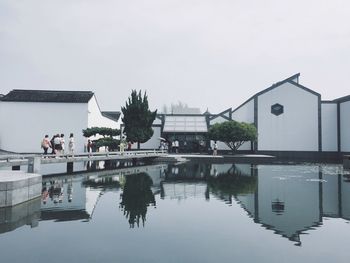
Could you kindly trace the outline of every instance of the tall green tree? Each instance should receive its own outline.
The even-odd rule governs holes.
[[[212,126],[209,130],[208,135],[211,140],[224,142],[231,150],[236,151],[244,142],[249,141],[256,141],[257,137],[257,132],[256,127],[252,124],[242,122],[238,122],[233,120],[232,121],[228,121],[221,123],[217,123]]]
[[[145,92],[142,97],[141,91],[132,90],[131,95],[126,103],[125,107],[122,107],[123,116],[122,120],[124,124],[124,130],[123,132],[126,136],[128,141],[137,142],[138,144],[138,148],[140,148],[140,143],[143,143],[149,140],[153,135],[152,124],[156,117],[157,111],[150,111],[148,102],[148,98]]]

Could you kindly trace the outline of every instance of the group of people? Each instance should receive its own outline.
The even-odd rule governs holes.
[[[172,141],[172,142],[164,140],[161,140],[160,143],[159,149],[162,150],[168,151],[172,153],[179,153],[179,141],[177,140]],[[213,145],[208,150],[209,152],[212,151],[213,155],[216,156],[218,152],[218,146],[217,141],[214,141]],[[205,143],[204,141],[200,141],[199,143],[200,149],[205,147]],[[183,143],[183,147],[186,148],[187,144],[185,140]]]
[[[52,150],[51,154],[59,155],[64,154],[66,149],[65,145],[66,145],[65,141],[64,134],[55,134],[51,139],[50,141],[49,136],[50,135],[45,135],[41,143],[41,147],[45,153],[42,154],[47,155],[50,147]],[[74,155],[75,145],[74,137],[73,133],[71,133],[69,138],[68,145],[68,154],[72,155],[73,156]]]
[[[177,140],[173,141],[173,142],[161,140],[160,143],[159,149],[162,150],[166,151],[167,152],[169,151],[174,153],[178,153],[179,151],[179,141]]]

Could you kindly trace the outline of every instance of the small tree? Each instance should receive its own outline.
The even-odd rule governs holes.
[[[131,95],[126,103],[125,107],[122,107],[123,116],[122,120],[125,126],[123,132],[126,136],[128,141],[137,142],[138,144],[138,148],[140,148],[140,143],[143,143],[149,140],[153,135],[153,131],[152,126],[153,122],[156,118],[157,110],[153,112],[149,110],[148,99],[145,91],[143,97],[140,90],[137,94],[136,90],[132,90]]]
[[[104,137],[98,139],[94,141],[95,145],[97,148],[102,147],[106,147],[106,146],[111,150],[117,150],[120,142],[121,141],[114,138],[113,137],[120,135],[120,131],[121,130],[104,127],[91,127],[93,128],[88,128],[83,130],[83,136],[88,138],[92,136],[100,135]]]
[[[232,121],[226,121],[226,122],[214,124],[209,130],[208,135],[211,140],[224,142],[231,150],[236,151],[244,142],[249,141],[255,141],[257,138],[257,132],[256,127],[252,124],[242,122]]]

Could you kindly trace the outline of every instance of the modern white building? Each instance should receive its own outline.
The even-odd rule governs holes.
[[[6,95],[0,97],[0,149],[7,151],[27,153],[37,152],[41,152],[41,142],[46,133],[50,138],[56,134],[64,134],[66,143],[68,142],[70,132],[74,134],[76,146],[76,152],[83,152],[86,141],[82,134],[82,130],[91,127],[103,127],[116,128],[120,129],[120,123],[119,112],[101,112],[101,111],[94,93],[89,91],[64,91],[42,90],[13,90]]]
[[[239,151],[271,154],[283,157],[314,157],[339,158],[341,154],[350,152],[350,108],[350,96],[343,97],[332,101],[322,101],[320,94],[300,84],[299,80],[300,74],[295,74],[257,93],[235,109],[229,108],[218,114],[212,114],[208,112],[201,114],[184,113],[180,114],[159,114],[154,124],[155,133],[152,139],[142,146],[145,148],[157,148],[159,144],[159,137],[164,138],[170,141],[179,140],[181,152],[197,151],[199,143],[204,139],[206,149],[214,144],[208,141],[205,136],[209,128],[216,123],[232,120],[254,124],[258,132],[257,142],[247,142],[240,147]],[[224,143],[218,142],[218,150],[230,150]]]
[[[331,101],[322,101],[320,94],[300,84],[299,81],[300,74],[296,74],[254,95],[241,105],[232,111],[232,119],[238,121],[253,123],[257,127],[258,135],[258,139],[256,143],[247,142],[242,146],[241,150],[251,150],[255,152],[268,153],[285,156],[304,156],[308,155],[321,156],[337,156],[338,153],[350,152],[350,125],[349,120],[346,116],[350,115],[350,96],[345,97]]]
[[[339,158],[342,154],[350,152],[350,96],[344,97],[330,101],[322,101],[320,94],[300,84],[300,74],[295,74],[257,93],[235,109],[229,108],[218,114],[212,114],[208,112],[201,114],[191,108],[190,112],[177,112],[170,114],[158,114],[153,124],[154,133],[151,139],[145,143],[141,144],[141,149],[157,149],[160,145],[160,141],[165,139],[171,142],[178,140],[180,152],[206,152],[214,144],[205,137],[209,128],[216,123],[232,120],[254,124],[258,132],[258,138],[256,142],[245,142],[238,151],[270,154],[282,157],[314,157]],[[9,94],[0,98],[0,149],[9,151],[28,152],[37,152],[40,147],[40,141],[45,134],[53,135],[59,133],[64,133],[68,137],[71,132],[75,135],[77,143],[77,151],[82,151],[85,142],[81,130],[90,127],[101,127],[122,128],[120,112],[101,112],[93,92],[64,91],[12,90]],[[223,143],[218,142],[219,151],[230,149]],[[134,144],[132,148],[136,149],[138,145]]]

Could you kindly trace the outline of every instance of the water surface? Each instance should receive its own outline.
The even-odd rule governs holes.
[[[44,177],[42,198],[10,208],[0,209],[0,262],[331,262],[350,262],[347,250],[350,237],[350,174],[338,165],[310,164],[296,165],[264,165],[187,163],[180,165],[156,165],[137,168],[137,173],[131,174],[94,172],[80,175]]]

